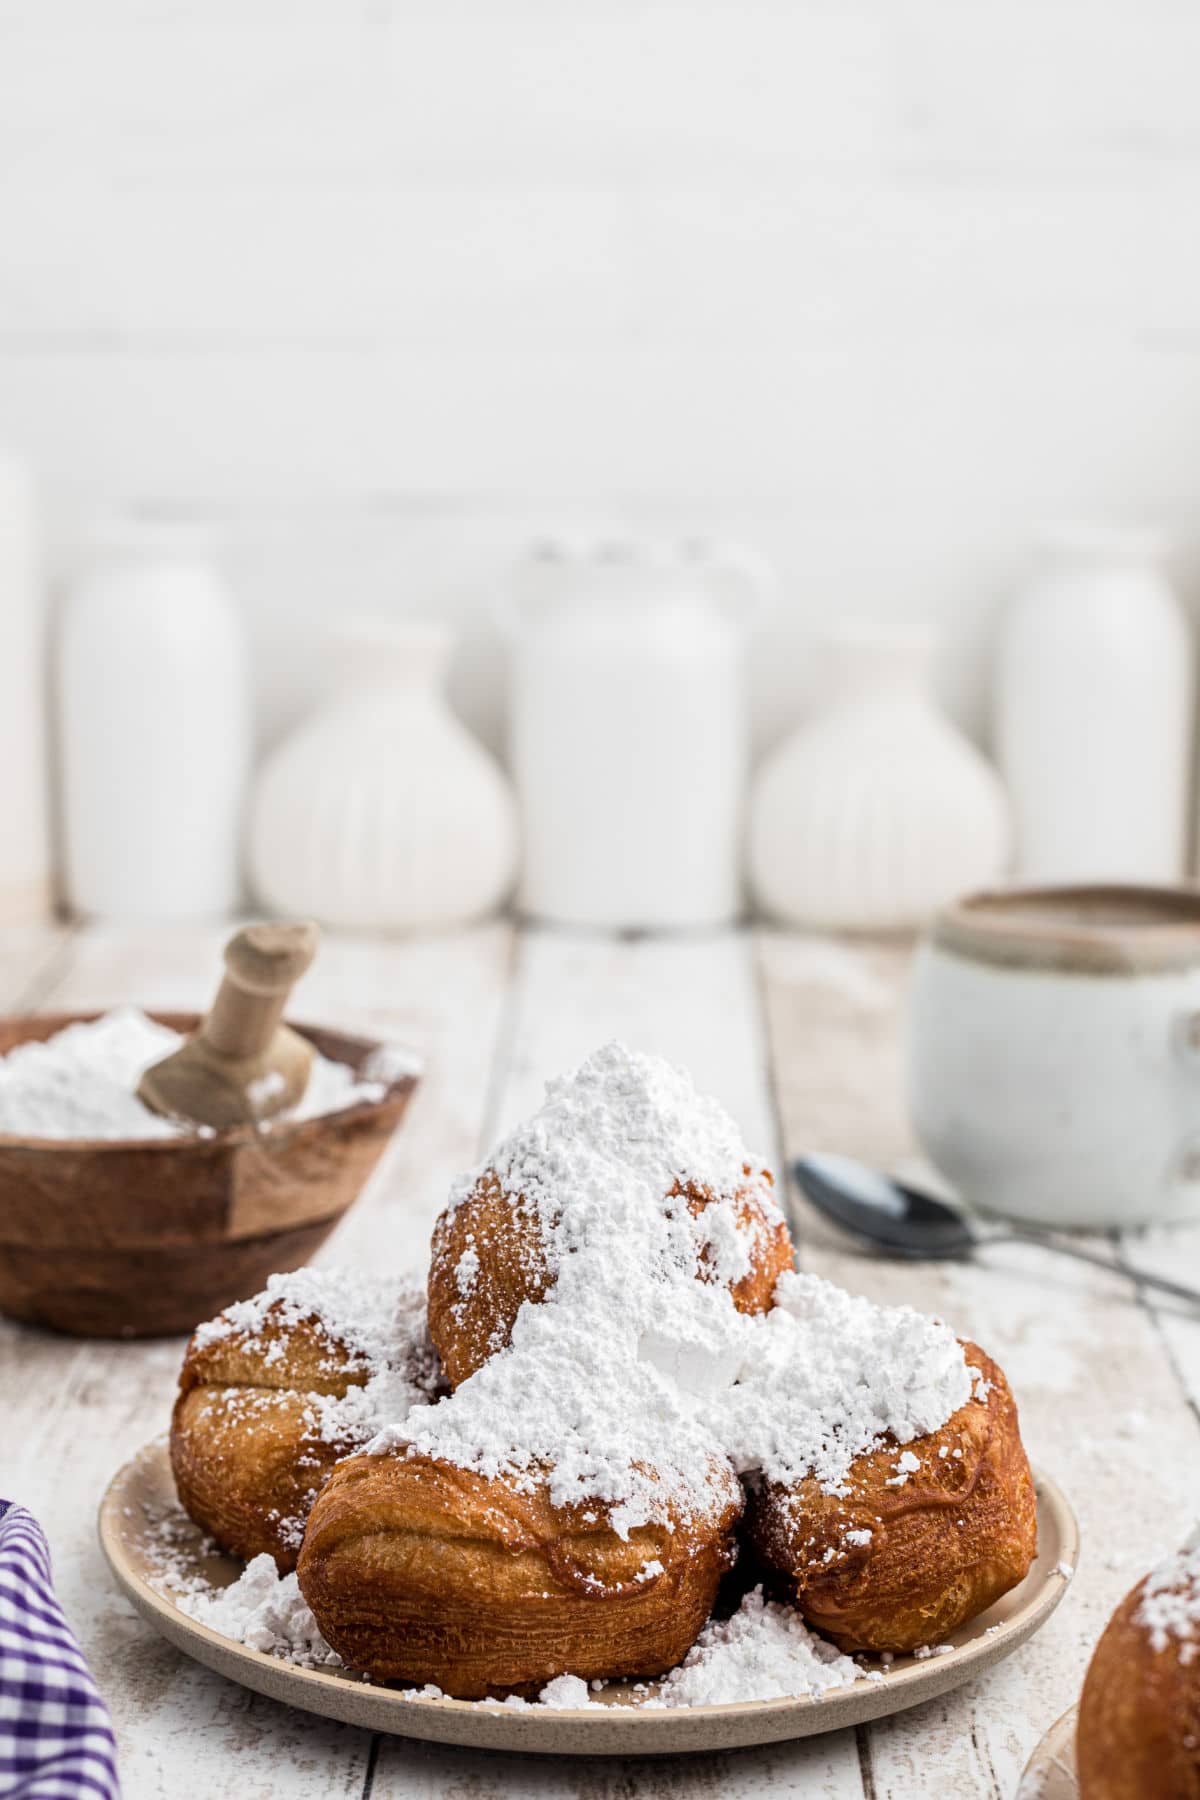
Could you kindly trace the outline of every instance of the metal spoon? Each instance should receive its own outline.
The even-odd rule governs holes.
[[[1031,1227],[1013,1223],[981,1224],[949,1203],[842,1155],[822,1154],[798,1158],[792,1167],[800,1188],[819,1211],[837,1226],[895,1255],[930,1260],[970,1256],[981,1245],[1014,1240],[1033,1243],[1193,1303],[1200,1303],[1200,1291],[1162,1277],[1119,1265],[1105,1256]]]

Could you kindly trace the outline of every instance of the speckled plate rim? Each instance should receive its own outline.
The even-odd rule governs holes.
[[[189,1617],[148,1580],[147,1531],[176,1500],[166,1444],[159,1438],[116,1473],[98,1512],[100,1543],[118,1585],[137,1610],[173,1645],[208,1668],[277,1701],[375,1731],[471,1747],[546,1754],[629,1755],[683,1753],[763,1744],[852,1726],[932,1699],[998,1663],[1032,1635],[1055,1610],[1069,1582],[1062,1569],[1075,1569],[1079,1551],[1078,1523],[1063,1493],[1048,1477],[1036,1474],[1040,1554],[1020,1586],[951,1637],[952,1651],[925,1659],[898,1658],[881,1681],[856,1683],[815,1700],[806,1697],[675,1709],[639,1709],[622,1702],[619,1683],[607,1690],[604,1700],[585,1709],[511,1709],[484,1703],[414,1696],[336,1671],[302,1669],[235,1643]],[[231,1576],[238,1565],[225,1558]]]
[[[1078,1708],[1073,1706],[1049,1728],[1035,1749],[1022,1775],[1015,1800],[1078,1800],[1079,1793],[1075,1755],[1075,1740]]]

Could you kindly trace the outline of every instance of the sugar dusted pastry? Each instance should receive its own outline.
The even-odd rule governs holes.
[[[752,1495],[748,1534],[811,1624],[845,1647],[905,1648],[940,1638],[1023,1576],[1035,1549],[1034,1498],[1010,1394],[996,1366],[944,1325],[906,1308],[881,1308],[791,1267],[791,1244],[767,1173],[723,1112],[671,1066],[611,1044],[548,1089],[546,1104],[456,1188],[435,1235],[428,1327],[454,1386],[440,1390],[415,1297],[319,1288],[329,1277],[294,1277],[197,1334],[187,1358],[172,1444],[179,1488],[193,1516],[243,1557],[267,1547],[285,1569],[308,1517],[297,1575],[317,1630],[353,1668],[466,1697],[532,1691],[555,1680],[657,1675],[679,1663],[705,1624],[743,1506],[742,1476]],[[809,1640],[785,1630],[760,1597],[759,1610],[798,1653]]]
[[[187,1347],[172,1421],[170,1451],[178,1493],[188,1513],[222,1548],[246,1560],[268,1551],[282,1572],[294,1568],[311,1502],[339,1458],[362,1446],[389,1420],[438,1390],[437,1362],[426,1331],[422,1293],[414,1282],[306,1269],[271,1278],[266,1290],[198,1328]]]
[[[1161,1563],[1125,1597],[1098,1642],[1086,1675],[1078,1711],[1076,1762],[1080,1800],[1200,1800],[1200,1548],[1189,1548]]]
[[[967,1344],[966,1362],[974,1378],[970,1396],[938,1429],[898,1441],[892,1429],[880,1446],[855,1457],[840,1479],[823,1481],[815,1471],[792,1483],[762,1480],[752,1488],[747,1519],[747,1535],[762,1563],[782,1579],[809,1624],[845,1651],[907,1651],[940,1641],[1025,1578],[1036,1552],[1036,1499],[1011,1394],[1001,1370],[974,1345]]]
[[[732,1121],[715,1101],[699,1097],[685,1072],[614,1043],[601,1049],[573,1075],[551,1083],[542,1109],[500,1145],[487,1164],[458,1183],[434,1230],[429,1280],[429,1328],[454,1386],[509,1341],[519,1307],[544,1297],[597,1206],[644,1217],[646,1208],[657,1209],[664,1228],[654,1253],[703,1282],[727,1287],[740,1312],[767,1311],[778,1275],[793,1265],[793,1248],[769,1171],[746,1150]]]
[[[434,1685],[463,1699],[540,1686],[563,1674],[590,1678],[657,1676],[681,1661],[710,1615],[720,1577],[734,1560],[733,1526],[743,1506],[739,1484],[728,1465],[716,1460],[698,1472],[692,1496],[664,1488],[636,1523],[613,1515],[629,1511],[594,1499],[556,1503],[545,1472],[490,1476],[396,1448],[383,1455],[358,1455],[340,1465],[313,1507],[298,1570],[299,1584],[327,1642],[350,1664],[377,1679]]]

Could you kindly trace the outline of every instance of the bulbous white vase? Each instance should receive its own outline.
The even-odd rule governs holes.
[[[954,896],[995,881],[1005,870],[1009,838],[1007,808],[1001,783],[990,765],[937,708],[928,693],[932,646],[926,633],[863,633],[841,636],[830,643],[830,674],[818,712],[764,762],[755,782],[751,811],[749,855],[753,887],[763,911],[781,920],[808,927],[883,931],[915,928]]]
[[[333,697],[270,755],[256,783],[250,817],[248,851],[251,881],[260,900],[273,911],[309,916],[332,928],[397,931],[459,923],[485,915],[503,901],[515,873],[516,837],[512,796],[496,762],[451,713],[442,695],[442,679],[452,644],[451,635],[435,624],[370,624],[352,629],[345,639],[346,675]]]

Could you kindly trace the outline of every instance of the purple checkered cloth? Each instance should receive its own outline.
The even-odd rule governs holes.
[[[0,1499],[0,1795],[5,1800],[119,1800],[115,1741],[108,1714],[76,1641],[54,1595],[47,1541],[35,1519],[22,1507]]]

